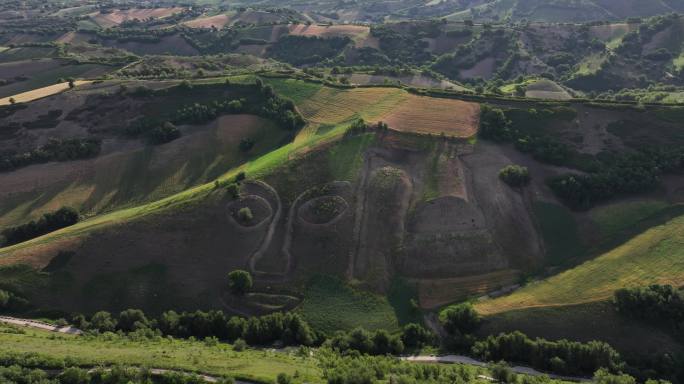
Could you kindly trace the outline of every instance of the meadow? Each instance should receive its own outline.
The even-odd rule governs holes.
[[[348,331],[359,326],[369,330],[386,329],[392,332],[398,330],[399,324],[393,308],[385,297],[374,295],[368,292],[357,290],[337,278],[326,276],[315,276],[309,281],[305,290],[304,299],[299,310],[307,321],[315,328],[329,334],[339,330]]]
[[[170,369],[247,379],[267,383],[273,382],[278,374],[285,373],[292,376],[296,373],[303,381],[322,382],[322,374],[315,358],[298,356],[295,349],[289,352],[277,352],[270,350],[260,350],[248,349],[238,352],[230,344],[167,338],[143,338],[137,340],[112,334],[97,336],[77,336],[53,333],[46,331],[27,329],[22,333],[16,333],[6,326],[0,325],[0,343],[3,347],[0,356],[17,353],[22,354],[39,352],[41,356],[59,359],[68,357],[75,365],[86,366],[103,366],[120,365]]]

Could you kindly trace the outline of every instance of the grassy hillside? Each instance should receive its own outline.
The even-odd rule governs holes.
[[[311,279],[305,291],[305,297],[300,309],[305,319],[316,329],[331,334],[339,330],[350,330],[356,327],[361,326],[368,330],[385,329],[392,331],[398,330],[398,323],[393,309],[385,298],[360,291],[346,285],[343,281],[334,278],[318,276]]]
[[[297,371],[304,381],[321,382],[322,373],[315,359],[287,353],[256,350],[236,351],[228,344],[211,345],[201,341],[162,339],[141,339],[136,341],[113,334],[95,337],[83,337],[51,333],[46,331],[28,330],[23,333],[16,333],[13,329],[0,324],[0,342],[3,346],[2,354],[39,352],[41,356],[59,359],[69,358],[78,365],[88,366],[111,365],[118,364],[132,366],[143,366],[199,372],[216,375],[226,375],[272,383],[279,373],[294,375]]]
[[[632,287],[658,283],[679,286],[684,285],[684,249],[681,245],[684,240],[684,217],[680,216],[647,230],[614,249],[596,258],[569,270],[539,282],[533,283],[507,296],[478,303],[476,307],[479,312],[487,315],[525,308],[563,306],[600,301],[611,297],[614,291],[623,287]],[[607,230],[616,225],[612,220],[603,225]]]
[[[355,114],[341,115],[334,114],[341,117],[326,117],[323,121],[328,123],[323,126],[313,123],[308,125],[294,142],[282,146],[277,149],[235,167],[224,173],[215,176],[217,180],[225,182],[233,178],[240,172],[246,172],[250,177],[259,178],[271,172],[293,157],[308,152],[310,148],[340,137],[344,133]],[[145,204],[96,216],[75,225],[34,240],[11,247],[0,250],[0,256],[34,245],[48,243],[53,240],[70,238],[88,233],[95,229],[135,219],[189,203],[206,195],[214,189],[214,182],[207,182],[184,190],[171,196]],[[300,81],[295,81],[294,85],[289,88],[280,88],[276,87],[276,91],[285,95],[293,95],[292,98],[299,101],[298,105],[309,106],[307,96],[311,97],[311,87],[317,86]],[[359,109],[364,116],[373,116],[372,100],[369,99],[364,106],[370,109]],[[273,84],[290,84],[288,80],[276,80]],[[404,92],[389,87],[386,92]],[[12,261],[2,259],[1,263],[7,263]],[[378,90],[385,91],[384,87]]]

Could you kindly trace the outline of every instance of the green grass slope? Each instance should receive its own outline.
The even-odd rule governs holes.
[[[542,281],[530,284],[508,296],[481,302],[476,305],[478,311],[484,314],[492,314],[527,308],[562,306],[601,301],[610,298],[617,289],[625,287],[632,287],[658,283],[680,286],[684,283],[684,216],[678,216],[660,225],[648,229],[612,250],[578,266]],[[617,224],[604,221],[604,226],[608,231]],[[643,207],[648,210],[653,207]]]
[[[273,382],[279,373],[285,373],[291,376],[297,372],[306,382],[322,382],[322,374],[314,358],[306,357],[298,357],[293,354],[258,350],[235,351],[232,346],[227,344],[209,345],[203,341],[177,340],[159,338],[134,341],[130,339],[112,334],[94,337],[82,337],[28,329],[23,333],[16,333],[15,329],[0,324],[0,343],[3,347],[0,355],[15,353],[38,353],[42,356],[60,359],[68,357],[77,365],[88,366],[108,366],[117,364],[129,366],[141,366],[229,376],[265,382]]]
[[[158,200],[128,208],[98,215],[75,225],[17,245],[0,249],[0,264],[6,264],[18,261],[17,259],[7,259],[2,257],[15,253],[16,251],[36,246],[48,244],[53,241],[73,238],[87,234],[94,230],[109,226],[139,219],[155,213],[159,213],[197,201],[208,195],[214,189],[213,181],[197,185],[167,197]],[[292,158],[306,153],[314,147],[340,138],[349,126],[348,121],[336,121],[321,129],[320,125],[315,124],[316,129],[312,131],[309,126],[305,127],[299,137],[294,141],[256,158],[239,165],[215,177],[219,182],[224,183],[228,182],[241,172],[245,172],[252,178],[257,179],[266,175]],[[306,82],[297,82],[299,86],[308,86]],[[291,95],[284,90],[275,89],[286,95]],[[303,92],[295,89],[292,94]]]

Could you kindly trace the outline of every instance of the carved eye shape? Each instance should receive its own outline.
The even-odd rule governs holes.
[[[332,224],[341,218],[345,213],[349,207],[349,205],[345,199],[338,195],[327,195],[310,199],[301,205],[298,212],[298,216],[299,220],[307,224],[314,225],[327,225]]]

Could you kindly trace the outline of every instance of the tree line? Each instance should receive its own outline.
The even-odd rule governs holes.
[[[516,331],[511,333],[488,337],[484,340],[476,342],[472,349],[474,355],[487,361],[497,361],[501,360],[522,363],[541,370],[570,375],[590,375],[601,368],[605,368],[612,372],[619,372],[625,366],[618,352],[605,342],[593,341],[586,343],[565,340],[551,341],[539,338],[532,339],[520,332]]]
[[[669,285],[659,285],[655,284],[644,287],[626,288],[615,291],[613,301],[617,311],[626,316],[651,323],[661,324],[676,330],[680,330],[684,328],[684,294],[679,290]]]
[[[606,343],[598,341],[583,343],[565,340],[551,341],[540,338],[533,339],[520,332],[504,333],[495,336],[490,334],[486,339],[477,341],[474,335],[482,323],[482,319],[470,303],[455,304],[441,311],[439,318],[442,325],[449,335],[451,340],[447,340],[450,348],[464,352],[469,352],[476,357],[485,361],[504,361],[525,364],[537,369],[564,375],[590,375],[602,367],[612,372],[619,372],[625,365],[617,351]]]
[[[1,233],[4,238],[3,246],[8,246],[29,240],[68,226],[75,224],[79,221],[79,216],[77,211],[69,207],[63,207],[55,211],[46,213],[40,218],[21,225],[6,228]]]
[[[418,324],[408,324],[397,334],[391,334],[384,330],[369,332],[359,327],[349,332],[339,332],[329,338],[313,329],[298,313],[290,312],[282,313],[278,312],[271,314],[246,318],[237,316],[229,316],[220,310],[185,312],[165,311],[157,318],[150,318],[140,309],[127,309],[115,316],[106,311],[98,311],[88,318],[81,314],[72,315],[71,323],[76,327],[85,331],[100,333],[107,332],[120,332],[124,333],[139,332],[186,338],[194,337],[199,339],[214,338],[232,343],[243,342],[249,345],[319,346],[324,344],[340,352],[355,351],[362,354],[381,355],[402,353],[405,349],[415,350],[434,343],[436,339],[432,333]]]
[[[101,147],[101,140],[93,138],[80,138],[64,139],[50,138],[47,143],[31,151],[20,153],[7,153],[0,154],[0,171],[10,171],[28,165],[48,162],[53,161],[67,161],[91,158],[96,156],[100,153]]]
[[[265,85],[261,79],[257,79],[253,85],[225,84],[244,96],[243,97],[221,100],[216,100],[206,103],[193,103],[180,108],[174,112],[167,119],[146,116],[139,118],[125,129],[126,134],[133,137],[144,136],[151,144],[162,144],[180,137],[180,131],[176,128],[176,124],[200,124],[209,122],[223,114],[249,113],[274,120],[282,127],[289,130],[295,130],[300,128],[305,124],[305,120],[297,111],[293,102],[278,96],[270,85]],[[178,85],[167,90],[136,89],[130,92],[131,96],[140,97],[163,95],[171,92],[188,93],[197,88],[209,88],[216,87],[216,84],[202,85],[194,85],[187,81],[184,81]]]

